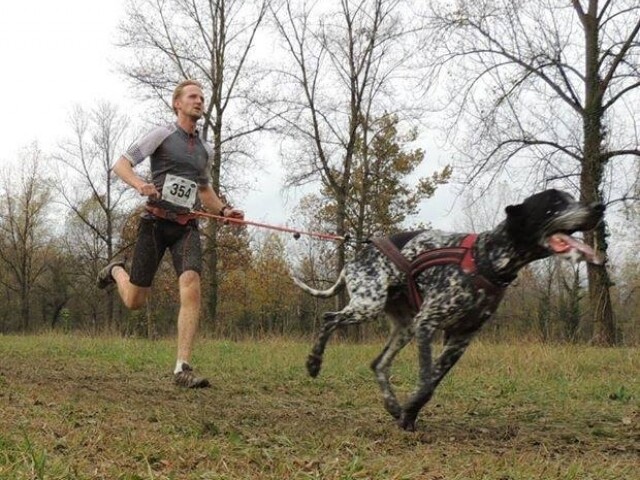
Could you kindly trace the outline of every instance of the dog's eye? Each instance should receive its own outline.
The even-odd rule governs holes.
[[[554,215],[558,214],[558,212],[562,210],[565,204],[564,200],[560,198],[554,200],[551,206],[546,210],[546,214],[549,215]]]

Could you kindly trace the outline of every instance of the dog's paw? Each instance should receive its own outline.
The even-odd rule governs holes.
[[[397,422],[399,427],[408,432],[415,432],[416,429],[415,418],[411,418],[408,416],[403,412]]]
[[[312,354],[307,357],[306,366],[309,375],[314,378],[317,377],[320,371],[322,363],[322,358]]]
[[[326,312],[322,314],[322,316],[323,322],[326,323],[332,322],[335,320],[336,316],[336,312]]]

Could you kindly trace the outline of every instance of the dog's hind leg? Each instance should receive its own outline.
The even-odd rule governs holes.
[[[382,311],[384,307],[386,296],[383,296],[376,301],[356,302],[352,296],[352,301],[342,310],[338,312],[328,312],[323,315],[324,323],[310,354],[307,359],[306,366],[308,372],[311,377],[316,377],[320,371],[323,359],[323,355],[328,341],[332,334],[337,328],[349,325],[356,325],[376,318]]]
[[[323,315],[323,325],[306,363],[307,370],[310,376],[315,377],[319,374],[327,342],[336,328],[356,324],[375,319],[384,309],[387,297],[387,275],[377,271],[371,271],[361,268],[353,268],[346,271],[346,284],[350,299],[350,303],[338,312],[328,312]]]
[[[338,327],[338,320],[335,319],[339,312],[328,312],[323,315],[324,323],[313,347],[311,352],[308,357],[306,363],[307,370],[310,376],[315,378],[319,374],[323,359],[323,355],[328,341],[332,334]]]
[[[400,418],[402,410],[390,382],[389,375],[389,371],[392,363],[398,353],[410,342],[413,337],[413,331],[412,326],[394,323],[392,332],[385,346],[380,354],[372,363],[371,367],[375,374],[378,383],[382,392],[385,408],[396,420]]]

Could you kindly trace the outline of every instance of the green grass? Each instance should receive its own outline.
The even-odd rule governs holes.
[[[304,368],[309,342],[274,339],[252,342],[200,341],[193,364],[213,381],[212,389],[197,391],[178,390],[170,383],[175,349],[174,342],[55,336],[0,336],[0,479],[337,479],[473,479],[518,480],[531,479],[635,479],[640,451],[640,350],[566,346],[474,344],[442,384],[419,418],[417,433],[401,432],[383,409],[377,387],[368,366],[382,344],[355,345],[332,343],[327,350],[323,371],[318,379],[307,378]],[[415,347],[410,346],[400,355],[393,368],[393,381],[402,399],[412,390],[415,378]]]

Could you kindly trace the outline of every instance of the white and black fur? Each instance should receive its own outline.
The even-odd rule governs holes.
[[[404,292],[407,284],[406,276],[382,253],[372,245],[368,245],[342,271],[335,285],[326,291],[317,291],[293,277],[297,285],[311,295],[325,298],[334,295],[346,284],[350,299],[349,304],[339,312],[328,312],[323,315],[324,323],[307,362],[307,371],[314,377],[318,375],[327,341],[336,328],[372,320],[384,311],[391,321],[392,331],[384,348],[371,365],[383,394],[385,408],[404,430],[414,431],[417,414],[430,399],[441,380],[462,355],[476,333],[495,311],[500,301],[487,301],[487,292],[477,288],[471,278],[456,264],[429,267],[414,279],[424,300],[417,314],[411,307]],[[527,198],[522,204],[505,207],[506,219],[493,229],[479,234],[472,251],[479,273],[498,287],[505,287],[515,279],[519,270],[530,262],[559,253],[549,245],[555,233],[571,241],[561,254],[575,258],[579,256],[598,264],[599,260],[589,247],[567,236],[575,232],[592,230],[603,218],[604,206],[598,203],[587,205],[579,203],[569,194],[556,190],[547,190]],[[418,343],[419,371],[417,388],[404,405],[400,405],[389,380],[389,370],[396,355],[415,336]],[[426,250],[458,245],[465,234],[446,233],[436,230],[417,231],[400,249],[409,262]],[[431,343],[436,330],[444,331],[444,348],[438,358],[432,359]]]

